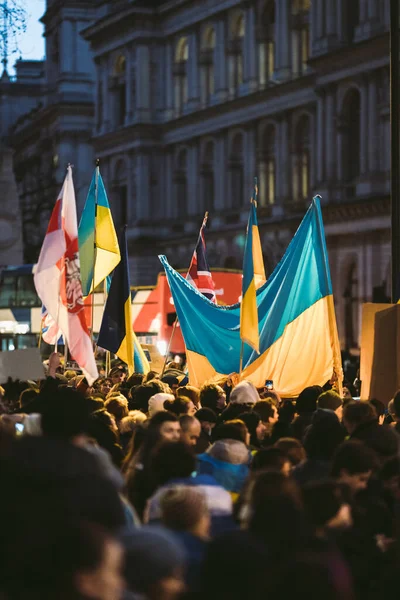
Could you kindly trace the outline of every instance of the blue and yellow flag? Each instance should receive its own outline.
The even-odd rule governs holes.
[[[315,197],[312,203],[282,259],[264,285],[256,291],[259,339],[259,354],[249,346],[244,347],[242,377],[259,387],[263,386],[266,379],[272,379],[276,390],[285,397],[295,397],[308,385],[324,385],[335,373],[339,378],[341,374],[341,360],[328,259],[319,199]],[[166,272],[187,350],[187,357],[191,384],[199,386],[203,383],[235,372],[239,374],[241,345],[240,326],[240,305],[216,306],[198,292],[169,265],[165,257],[159,257]]]
[[[256,210],[257,186],[256,182],[251,204],[248,222],[245,248],[244,253],[243,266],[242,297],[240,315],[240,336],[242,340],[250,346],[257,352],[259,351],[258,311],[257,308],[256,291],[259,286],[263,284],[266,280],[261,247]]]
[[[125,227],[119,237],[121,252],[121,260],[114,272],[112,279],[108,296],[105,307],[98,340],[99,346],[115,354],[128,365],[129,376],[134,372],[147,373],[150,369],[147,359],[133,331],[132,324],[131,299],[127,245]]]
[[[78,230],[81,278],[83,295],[87,296],[113,271],[120,261],[120,251],[107,196],[103,181],[98,167],[96,167],[90,186]]]

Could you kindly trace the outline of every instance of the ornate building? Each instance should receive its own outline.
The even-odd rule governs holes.
[[[94,167],[94,158],[91,138],[94,122],[94,66],[89,47],[79,33],[95,18],[95,0],[63,0],[47,0],[46,12],[42,18],[45,28],[46,54],[44,83],[41,96],[30,112],[25,113],[16,123],[12,131],[12,142],[14,150],[14,168],[22,212],[22,228],[25,262],[36,262],[50,214],[62,184],[68,163],[72,163],[74,167],[74,181],[78,205],[82,208]]]
[[[153,283],[159,268],[156,255],[164,251],[174,267],[188,267],[204,210],[210,210],[210,226],[207,238],[210,265],[240,268],[249,202],[255,173],[259,179],[259,222],[267,272],[271,271],[282,255],[314,193],[322,195],[327,238],[342,347],[358,346],[361,302],[384,299],[389,293],[390,230],[389,211],[390,132],[389,113],[389,0],[173,0],[169,2],[142,0],[98,1],[95,21],[81,33],[91,46],[96,67],[94,147],[109,191],[116,223],[128,222],[133,281],[137,284]]]

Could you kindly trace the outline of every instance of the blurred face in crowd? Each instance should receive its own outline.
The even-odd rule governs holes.
[[[351,400],[352,398],[352,396],[348,388],[347,387],[343,387],[342,397],[343,399],[347,399]]]
[[[359,473],[351,474],[346,469],[342,469],[340,474],[339,481],[344,484],[348,486],[351,490],[353,494],[366,489],[370,478],[373,471],[370,470],[364,473]]]
[[[266,432],[266,428],[263,422],[262,423],[261,419],[256,429],[256,435],[258,440],[260,441],[264,440]]]
[[[176,442],[180,440],[181,432],[180,422],[169,421],[165,421],[160,427],[160,434],[163,439],[167,441]]]
[[[182,594],[185,590],[185,586],[181,569],[177,569],[173,574],[159,581],[147,595],[150,600],[176,600],[181,597]]]
[[[224,409],[226,405],[226,395],[222,387],[218,386],[217,387],[219,395],[217,403],[217,408],[220,410]]]
[[[181,430],[181,440],[185,443],[190,446],[195,446],[200,436],[201,431],[201,427],[200,422],[195,419],[189,426],[186,431]]]
[[[353,523],[351,508],[349,504],[343,503],[340,508],[336,515],[327,523],[327,527],[331,529],[347,529],[351,527]]]
[[[122,369],[118,369],[118,371],[114,372],[111,377],[112,384],[114,385],[120,383],[124,381],[126,376],[123,370]]]
[[[100,391],[105,397],[109,393],[113,385],[111,379],[107,378],[101,385],[100,387]]]
[[[86,598],[96,600],[119,600],[122,596],[125,585],[122,574],[123,558],[123,551],[121,546],[115,541],[108,540],[105,544],[101,563],[92,571],[78,573],[76,577],[76,585],[81,594]]]
[[[191,401],[190,400],[187,415],[192,416],[194,416],[196,413],[196,408],[193,402]]]
[[[211,436],[212,431],[216,424],[211,422],[206,421],[202,421],[201,424],[201,430],[209,436]]]
[[[273,416],[269,418],[269,424],[273,425],[274,424],[278,421],[279,416],[277,408],[274,405],[273,410],[274,413]]]

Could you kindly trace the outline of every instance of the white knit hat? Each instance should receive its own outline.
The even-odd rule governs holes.
[[[164,411],[164,402],[167,400],[174,400],[174,396],[172,394],[164,393],[157,393],[149,399],[148,408],[149,406],[149,419],[158,412]]]
[[[230,395],[230,403],[235,404],[253,404],[257,403],[260,399],[259,395],[256,388],[252,383],[247,381],[243,381],[238,384],[232,391]]]

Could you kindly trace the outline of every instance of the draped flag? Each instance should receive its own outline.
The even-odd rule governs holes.
[[[247,230],[246,242],[245,246],[243,264],[242,296],[240,314],[240,334],[241,340],[249,345],[258,353],[259,347],[258,313],[256,295],[256,291],[259,286],[266,281],[258,225],[256,210],[257,183],[256,181],[250,208]]]
[[[206,248],[204,232],[208,216],[206,212],[200,232],[198,242],[193,255],[186,279],[202,293],[207,298],[214,303],[217,303],[214,284],[207,260]]]
[[[64,183],[53,210],[41,250],[34,278],[35,285],[38,295],[49,314],[63,334],[64,339],[68,345],[72,358],[78,363],[90,385],[98,376],[97,368],[93,351],[92,344],[86,323],[80,276],[80,270],[78,246],[78,233],[75,198],[71,168],[69,165]]]
[[[86,201],[79,226],[79,247],[81,266],[82,287],[84,296],[88,295],[111,273],[121,260],[117,237],[106,192],[99,168],[97,166],[89,188]]]
[[[258,315],[259,343],[259,354],[246,345],[244,349],[242,376],[257,386],[262,387],[267,379],[273,379],[275,389],[285,397],[295,397],[307,386],[316,384],[323,385],[335,374],[340,378],[341,372],[341,360],[328,259],[319,200],[317,196],[312,203],[282,259],[264,285],[256,291]],[[241,344],[240,331],[240,304],[224,307],[212,304],[177,273],[168,263],[166,257],[160,257],[167,276],[187,350],[187,357],[191,384],[198,386],[205,382],[234,372],[239,373]]]
[[[62,333],[58,326],[53,319],[49,314],[45,306],[42,306],[42,310],[41,314],[42,320],[42,337],[43,341],[50,345],[63,344]]]
[[[114,272],[112,279],[108,296],[105,307],[98,340],[99,346],[115,354],[128,365],[129,376],[134,372],[147,373],[150,369],[147,359],[133,331],[131,305],[128,255],[125,228],[119,236],[119,246],[121,254],[121,260]]]

